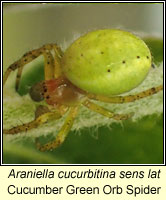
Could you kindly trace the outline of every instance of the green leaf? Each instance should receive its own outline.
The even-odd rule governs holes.
[[[157,64],[163,61],[163,40],[159,39],[160,38],[146,37],[148,38],[144,38],[145,43],[146,43],[151,51],[153,58],[153,62]]]

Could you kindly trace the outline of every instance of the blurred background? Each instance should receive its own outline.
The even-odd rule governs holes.
[[[153,54],[155,63],[160,63],[163,59],[163,4],[122,3],[116,4],[110,3],[90,4],[86,3],[84,4],[72,3],[60,4],[56,3],[46,4],[27,3],[23,4],[9,3],[4,5],[3,10],[3,70],[25,53],[33,48],[37,48],[47,43],[59,43],[64,49],[73,38],[90,30],[105,28],[118,28],[132,31],[137,33],[146,38],[145,41],[149,46]],[[52,152],[47,152],[41,153],[36,150],[33,143],[30,139],[25,140],[14,143],[4,142],[3,163],[71,163],[118,164],[159,164],[163,163],[163,115],[151,115],[143,118],[136,122],[126,121],[123,125],[113,124],[110,129],[106,127],[93,127],[80,130],[79,136],[75,131],[71,131],[65,143],[59,148]],[[90,134],[94,133],[95,137]]]

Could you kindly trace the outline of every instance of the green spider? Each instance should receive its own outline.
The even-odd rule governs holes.
[[[41,81],[33,86],[32,87],[29,93],[33,101],[45,101],[49,106],[38,106],[35,113],[35,119],[28,123],[17,126],[7,130],[3,130],[3,134],[16,134],[20,132],[24,132],[37,127],[42,124],[47,122],[48,120],[59,119],[68,111],[68,115],[55,140],[42,145],[37,141],[37,147],[40,151],[44,151],[56,148],[63,143],[71,128],[81,105],[86,107],[93,111],[110,118],[117,120],[125,120],[131,117],[132,113],[126,114],[116,114],[90,101],[90,99],[111,103],[118,103],[118,104],[130,102],[155,94],[163,89],[163,85],[158,86],[136,94],[128,96],[117,96],[131,90],[139,85],[144,80],[152,66],[152,59],[150,51],[144,42],[139,38],[129,32],[115,29],[104,29],[90,32],[80,37],[63,53],[61,49],[55,44],[47,44],[40,48],[31,51],[25,54],[18,60],[9,66],[3,77],[3,85],[4,85],[10,73],[15,70],[18,69],[16,80],[16,90],[18,90],[20,80],[23,68],[26,64],[32,61],[39,56],[43,55],[45,59],[44,72],[45,70],[45,80]]]

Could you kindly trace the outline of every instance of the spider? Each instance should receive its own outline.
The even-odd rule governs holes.
[[[151,54],[149,49],[141,39],[129,32],[116,29],[103,29],[89,32],[79,38],[70,45],[64,53],[57,44],[47,44],[37,49],[30,51],[25,54],[18,60],[9,66],[6,71],[3,78],[3,87],[11,72],[18,69],[16,79],[16,90],[18,90],[21,76],[24,66],[42,54],[45,60],[44,67],[44,73],[45,79],[32,86],[29,92],[32,100],[39,102],[44,100],[47,104],[47,106],[40,105],[36,108],[35,117],[33,121],[8,129],[3,130],[3,134],[15,134],[27,131],[47,122],[48,120],[59,119],[68,111],[68,114],[62,127],[54,140],[42,145],[38,142],[36,142],[37,147],[40,151],[44,151],[54,149],[61,145],[67,136],[72,126],[81,105],[82,105],[93,111],[110,118],[117,120],[126,120],[132,117],[133,113],[123,114],[116,114],[96,104],[92,100],[118,104],[132,102],[151,95],[155,94],[163,89],[163,85],[151,88],[137,94],[126,96],[119,96],[119,95],[131,90],[139,85],[144,80],[153,64]]]

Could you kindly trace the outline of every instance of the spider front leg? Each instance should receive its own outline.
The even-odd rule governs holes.
[[[71,108],[67,117],[64,124],[61,129],[57,135],[55,140],[47,143],[43,145],[41,145],[37,139],[36,144],[36,145],[39,150],[43,152],[44,151],[50,150],[54,149],[58,147],[63,143],[67,136],[74,122],[74,120],[78,112],[79,108],[79,106],[76,106]]]
[[[51,111],[45,106],[38,106],[35,113],[35,119],[33,121],[17,126],[10,129],[4,129],[3,132],[5,134],[13,134],[11,135],[16,134],[22,132],[24,132],[30,130],[39,126],[42,124],[43,124],[50,120],[54,119],[58,119],[62,117],[61,113],[57,111]]]
[[[16,79],[16,90],[18,90],[19,84],[24,66],[35,59],[41,55],[44,55],[45,61],[45,79],[47,80],[53,77],[53,76],[56,77],[61,75],[60,60],[63,54],[63,53],[60,48],[55,44],[47,44],[40,48],[30,51],[22,56],[22,58],[21,58],[9,66],[6,71],[3,77],[3,86],[4,86],[11,72],[16,70],[17,68],[18,70],[18,71]],[[55,61],[51,53],[51,50],[54,50],[55,57]]]
[[[151,88],[149,89],[134,95],[124,96],[107,97],[100,95],[96,95],[92,94],[86,95],[91,99],[98,100],[103,102],[112,103],[124,103],[133,102],[140,99],[150,96],[157,93],[162,90],[163,90],[163,85],[159,85],[161,86]]]
[[[116,114],[98,105],[93,103],[88,100],[87,99],[84,103],[83,101],[83,105],[90,109],[91,110],[100,114],[109,118],[112,118],[116,120],[126,120],[132,117],[133,113],[125,114]]]

